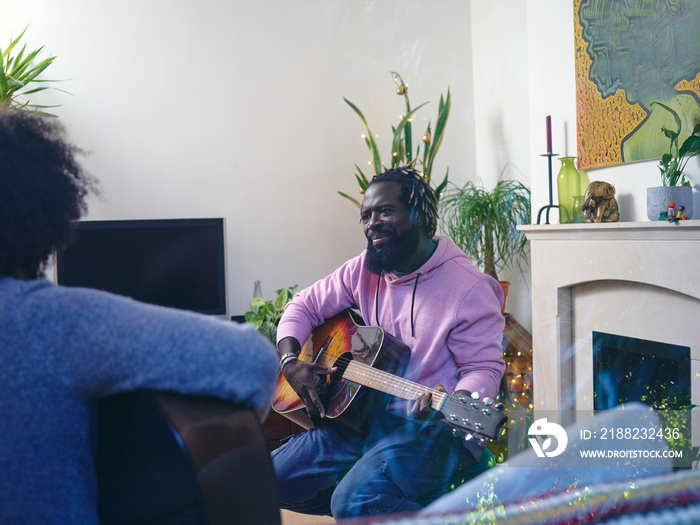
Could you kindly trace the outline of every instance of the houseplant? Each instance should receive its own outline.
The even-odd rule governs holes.
[[[257,297],[252,300],[249,311],[245,313],[245,318],[246,322],[250,323],[262,334],[276,345],[277,326],[281,318],[284,311],[284,307],[293,297],[298,285],[294,285],[283,289],[276,290],[276,297],[274,301],[267,300]]]
[[[499,180],[493,190],[489,191],[470,181],[461,187],[451,186],[440,201],[442,231],[451,237],[455,242],[484,272],[500,282],[504,292],[504,308],[509,282],[500,281],[497,272],[515,266],[523,273],[523,263],[527,260],[529,251],[526,236],[516,229],[517,225],[530,224],[530,190],[520,182],[513,180]]]
[[[662,186],[647,188],[647,215],[650,220],[656,220],[663,219],[669,208],[669,202],[675,202],[677,211],[682,205],[686,218],[691,218],[693,211],[692,188],[684,173],[685,168],[689,160],[700,153],[700,123],[696,123],[692,132],[679,146],[679,140],[682,129],[681,118],[675,110],[668,106],[659,102],[652,102],[668,111],[673,117],[677,131],[663,126],[660,131],[670,140],[669,151],[663,155],[659,163],[659,168],[661,175]]]
[[[11,40],[7,48],[0,50],[0,108],[17,109],[27,111],[44,116],[56,116],[43,110],[54,106],[44,106],[30,103],[28,96],[50,88],[47,86],[42,86],[37,84],[56,82],[55,80],[39,79],[39,75],[50,66],[56,57],[49,57],[36,64],[34,62],[43,49],[43,46],[31,52],[27,52],[25,43],[16,55],[12,54],[26,32],[26,27],[17,38]]]
[[[428,102],[422,104],[412,110],[408,95],[408,87],[398,73],[391,72],[393,79],[397,86],[396,93],[404,98],[405,106],[405,114],[400,120],[396,127],[392,126],[391,167],[406,166],[412,166],[420,162],[422,174],[428,184],[431,184],[433,164],[438,151],[441,145],[451,106],[451,96],[449,88],[445,97],[440,96],[437,119],[433,130],[429,121],[426,131],[421,138],[424,144],[423,157],[420,161],[420,145],[416,146],[415,157],[413,153],[413,141],[412,116]],[[371,157],[371,164],[375,175],[379,174],[384,170],[378,145],[363,112],[354,104],[344,97],[344,100],[360,118],[368,133],[363,136]],[[365,175],[360,167],[356,163],[355,167],[357,171],[355,175],[361,195],[365,191],[369,183],[369,178]],[[444,180],[433,189],[438,199],[446,186],[449,172],[448,168]],[[343,192],[338,191],[341,196],[353,202],[356,206],[361,207],[359,200]]]

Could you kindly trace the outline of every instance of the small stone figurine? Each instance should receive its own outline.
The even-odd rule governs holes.
[[[587,223],[596,222],[615,222],[619,221],[619,207],[615,195],[616,191],[614,185],[601,181],[595,181],[590,183],[586,190],[582,207],[584,218]]]

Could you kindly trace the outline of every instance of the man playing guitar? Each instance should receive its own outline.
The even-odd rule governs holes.
[[[430,502],[431,495],[445,491],[454,475],[480,461],[482,450],[475,440],[466,440],[436,420],[443,416],[430,406],[431,393],[422,394],[406,408],[405,401],[391,400],[383,410],[375,410],[365,431],[361,432],[328,417],[317,387],[319,381],[338,369],[297,358],[313,329],[348,308],[357,308],[366,323],[376,325],[411,348],[410,360],[402,377],[413,382],[486,398],[495,396],[504,368],[501,346],[504,319],[501,313],[503,295],[498,283],[478,270],[450,238],[435,236],[437,224],[437,200],[431,188],[417,172],[409,168],[394,168],[374,177],[366,191],[360,212],[368,248],[324,279],[301,291],[288,305],[277,330],[281,373],[304,403],[315,427],[291,439],[272,453],[282,508],[309,514],[330,514],[338,520],[374,514],[414,512]]]

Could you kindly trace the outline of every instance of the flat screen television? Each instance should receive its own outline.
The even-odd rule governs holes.
[[[56,254],[56,273],[57,283],[65,286],[94,288],[133,298],[143,302],[213,315],[226,315],[226,303],[224,222],[222,218],[82,221],[77,224],[74,241],[68,248]]]

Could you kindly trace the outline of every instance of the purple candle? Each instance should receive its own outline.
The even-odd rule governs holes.
[[[547,153],[550,154],[552,153],[552,146],[551,123],[551,116],[547,114],[546,119],[546,141]]]

